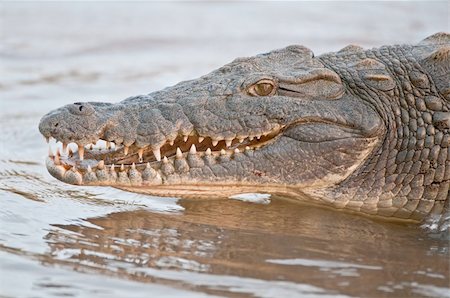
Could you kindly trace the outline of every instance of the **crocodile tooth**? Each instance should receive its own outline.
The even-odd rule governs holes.
[[[120,169],[120,171],[124,171],[124,164],[121,164]]]
[[[159,148],[152,150],[152,151],[157,161],[161,161],[161,157],[160,148]]]
[[[227,147],[230,147],[232,143],[232,139],[226,139],[225,142]]]
[[[50,137],[44,137],[45,140],[48,145],[50,138]]]
[[[146,167],[147,169],[151,168],[150,164],[151,163],[147,162]]]
[[[84,158],[84,146],[80,145],[78,145],[78,149],[79,159],[81,162]]]
[[[124,154],[125,156],[128,155],[129,147],[128,146],[124,146]]]
[[[49,157],[53,157],[54,155],[53,151],[51,147],[52,146],[49,146],[48,155]]]
[[[261,137],[261,135],[256,135],[256,138],[259,140]]]
[[[131,166],[131,169],[136,169],[135,163],[133,162]]]
[[[249,136],[249,141],[252,141],[254,138],[254,136]]]
[[[163,159],[163,163],[167,164],[168,162],[168,160],[166,156],[164,156]]]
[[[111,164],[110,169],[110,171],[115,171],[115,165],[113,164]]]
[[[144,149],[142,148],[141,148],[138,150],[139,162],[142,162],[143,160],[143,153]]]
[[[245,151],[250,151],[252,149],[248,146],[246,146],[245,149]]]
[[[189,136],[187,135],[183,136],[184,143],[185,142],[187,142]]]
[[[177,159],[181,159],[183,157],[181,149],[178,147],[177,146],[176,153],[176,157]]]
[[[199,143],[202,143],[204,141],[204,137],[199,137],[198,140]]]
[[[207,148],[206,152],[205,150],[205,154],[209,156],[209,155],[213,154],[212,153],[210,148]]]
[[[212,143],[212,144],[214,147],[217,146],[217,145],[219,141],[220,140],[214,140],[213,138]]]
[[[174,140],[172,140],[169,142],[170,146],[173,146],[174,144]]]
[[[189,154],[194,155],[197,153],[196,147],[195,144],[192,144],[191,148],[190,146]]]
[[[237,147],[234,151],[235,155],[236,154],[240,153],[240,151]]]
[[[221,149],[220,154],[223,155],[227,155],[227,153],[225,149]]]
[[[92,172],[92,169],[90,165],[88,165],[87,170],[88,173]]]
[[[245,138],[238,138],[239,143],[242,143],[243,142]]]

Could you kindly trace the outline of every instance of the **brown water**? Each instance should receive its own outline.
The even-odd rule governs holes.
[[[142,297],[151,295],[157,297],[316,297],[339,296],[372,297],[449,297],[449,241],[427,232],[418,225],[387,222],[292,202],[282,198],[262,196],[252,202],[228,199],[189,200],[144,196],[104,187],[74,187],[55,180],[46,172],[44,162],[48,149],[37,129],[39,118],[52,108],[78,100],[118,101],[128,96],[148,92],[207,72],[239,56],[251,55],[293,43],[303,43],[318,53],[338,49],[349,43],[357,43],[367,47],[392,43],[415,42],[436,31],[448,31],[448,3],[433,2],[314,3],[307,2],[289,3],[132,3],[0,3],[0,297]]]

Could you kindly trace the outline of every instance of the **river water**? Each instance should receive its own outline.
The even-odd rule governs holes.
[[[259,196],[238,200],[213,198],[200,200],[143,196],[106,187],[74,187],[55,180],[46,171],[44,163],[48,148],[36,128],[40,117],[51,109],[76,101],[93,100],[115,102],[132,95],[143,94],[208,72],[239,56],[252,55],[299,42],[319,53],[337,50],[350,43],[371,47],[383,44],[416,42],[437,31],[448,31],[448,3],[444,1],[410,2],[245,2],[239,3],[207,2],[152,3],[58,2],[0,2],[0,297],[218,297],[449,297],[449,242],[414,224],[387,222],[294,202],[278,197]]]

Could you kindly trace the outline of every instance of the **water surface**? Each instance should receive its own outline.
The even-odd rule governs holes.
[[[447,2],[385,2],[363,3],[348,2],[252,3],[97,3],[0,3],[0,10],[0,145],[0,297],[142,297],[151,294],[157,297],[387,297],[449,297],[449,243],[414,224],[387,222],[294,202],[278,197],[247,197],[239,199],[197,199],[162,198],[133,194],[107,187],[74,187],[55,180],[46,171],[44,162],[48,149],[37,129],[39,118],[51,109],[73,101],[98,100],[113,102],[201,75],[239,56],[250,55],[300,42],[318,53],[339,49],[352,42],[368,47],[391,43],[415,42],[435,32],[448,30],[448,6]]]

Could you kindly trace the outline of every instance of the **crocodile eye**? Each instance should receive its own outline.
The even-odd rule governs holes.
[[[248,88],[248,93],[253,96],[267,96],[272,95],[274,94],[276,90],[275,85],[273,81],[267,79],[263,79],[254,84]]]

